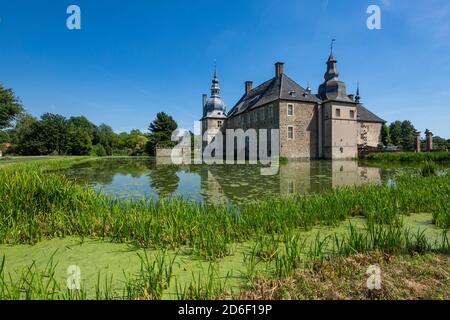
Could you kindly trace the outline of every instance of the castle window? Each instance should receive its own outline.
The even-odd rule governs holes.
[[[287,115],[289,116],[293,116],[294,114],[294,106],[292,104],[288,104],[287,109]]]
[[[217,127],[220,128],[223,126],[223,122],[222,121],[218,121],[217,123]]]
[[[350,118],[353,118],[351,119],[355,118],[355,112],[352,110],[350,110]]]
[[[269,105],[269,110],[268,108],[269,112],[268,118],[269,116],[269,118],[273,118],[273,105],[271,105],[273,104]]]
[[[290,180],[288,182],[288,193],[294,193],[294,181]]]
[[[260,113],[261,116],[260,117],[263,122],[265,119],[265,109],[263,108],[261,108]]]
[[[341,115],[341,111],[340,113],[341,110],[340,109],[336,109],[335,113],[336,117],[340,117]]]
[[[286,129],[288,129],[287,132],[287,139],[289,140],[293,140],[294,138],[294,128],[291,126],[290,126]]]

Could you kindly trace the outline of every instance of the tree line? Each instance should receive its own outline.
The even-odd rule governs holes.
[[[389,126],[385,123],[382,127],[381,134],[381,141],[384,146],[396,146],[400,147],[405,150],[414,150],[415,148],[416,134],[417,130],[411,122],[407,120],[401,121],[398,120],[393,122]],[[438,136],[434,136],[433,139],[434,149],[446,149],[450,148],[450,139],[445,139]],[[426,143],[423,139],[421,143]]]
[[[150,124],[146,133],[136,129],[129,132],[115,133],[111,127],[106,124],[95,125],[84,116],[76,116],[68,118],[58,114],[44,113],[39,119],[26,113],[20,101],[11,89],[5,89],[0,83],[0,146],[8,145],[7,152],[19,155],[93,155],[97,156],[128,155],[134,156],[145,155],[154,155],[157,146],[172,147],[177,143],[171,141],[172,132],[178,128],[176,121],[170,116],[163,112],[158,113],[156,117]],[[406,150],[413,150],[415,146],[415,137],[416,129],[409,120],[403,121],[394,121],[390,125],[384,124],[381,131],[381,138],[383,146],[399,146]],[[450,149],[450,139],[446,139],[436,136],[433,140],[435,149]]]
[[[105,124],[96,125],[83,116],[75,116],[68,118],[58,114],[46,113],[37,118],[26,112],[21,102],[11,89],[5,89],[0,83],[0,144],[9,154],[26,155],[88,155],[101,156],[124,155],[136,156],[143,155],[154,155],[157,145],[175,145],[171,140],[171,134],[178,126],[175,120],[170,116],[162,112],[157,114],[156,118],[150,125],[146,134],[136,129],[129,132],[115,133],[109,125]]]

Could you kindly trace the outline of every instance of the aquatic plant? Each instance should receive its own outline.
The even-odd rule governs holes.
[[[230,277],[230,272],[222,280],[213,264],[209,264],[207,275],[200,271],[197,275],[193,273],[191,279],[191,281],[183,286],[177,282],[176,287],[176,298],[180,300],[211,300],[220,299],[229,295],[229,291],[227,288],[227,282]]]
[[[425,161],[425,163],[421,169],[421,175],[424,177],[433,176],[431,175],[436,175],[436,170],[437,172],[436,165],[431,161]]]
[[[450,152],[441,151],[443,152],[418,152],[420,153],[412,152],[388,152],[372,153],[368,154],[366,158],[367,160],[386,161],[412,162],[419,162],[428,161],[441,162],[450,161]]]

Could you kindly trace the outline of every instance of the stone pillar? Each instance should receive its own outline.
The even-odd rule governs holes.
[[[427,129],[425,133],[426,135],[426,150],[427,152],[431,152],[433,149],[433,133]]]
[[[420,152],[421,150],[421,143],[420,136],[421,132],[416,132],[415,135],[416,135],[415,148],[415,152]]]

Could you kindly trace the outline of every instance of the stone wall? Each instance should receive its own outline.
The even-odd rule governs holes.
[[[358,145],[364,145],[366,142],[368,147],[378,147],[378,146],[381,142],[381,133],[382,123],[360,122],[358,124]],[[364,135],[365,136],[365,140],[367,141],[364,141]]]
[[[317,105],[316,103],[280,101],[279,106],[280,132],[280,141],[281,155],[293,159],[313,159],[319,157],[318,146],[318,125]],[[293,127],[293,140],[288,140],[288,128]],[[293,115],[288,115],[288,106],[292,104],[293,110]]]
[[[357,122],[356,105],[350,104],[345,104],[333,102],[328,102],[323,105],[324,113],[324,138],[323,142],[324,150],[324,157],[327,159],[349,159],[358,157],[357,142],[357,135],[358,131]]]
[[[267,150],[270,150],[271,143],[269,130],[279,128],[279,108],[277,102],[273,102],[259,107],[253,110],[248,111],[235,116],[228,119],[225,125],[226,129],[241,129],[245,131],[252,129],[256,130],[258,145],[258,155],[259,153],[259,143],[260,139],[259,134],[259,129],[264,129],[268,130],[268,135],[267,144],[268,142]]]

